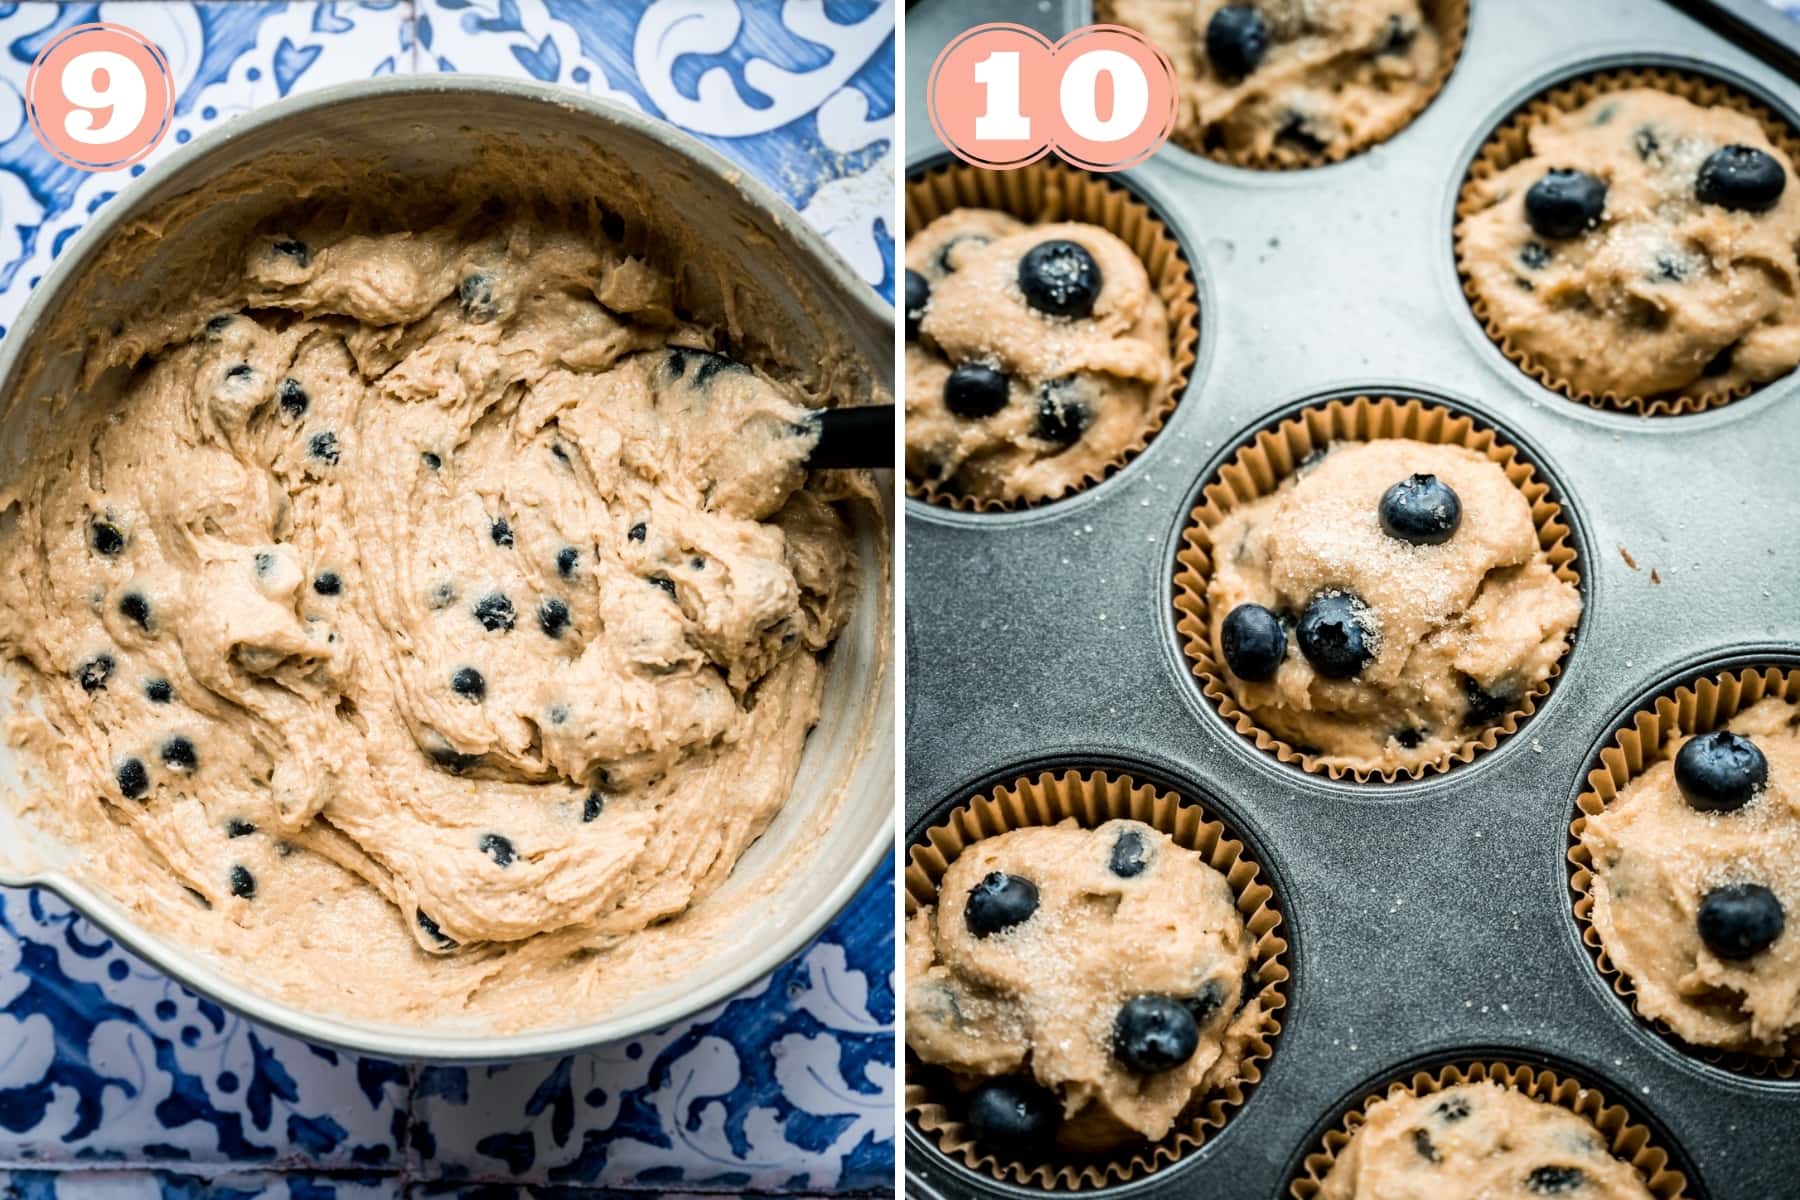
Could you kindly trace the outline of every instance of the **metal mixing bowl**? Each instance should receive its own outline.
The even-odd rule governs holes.
[[[829,362],[831,388],[851,399],[870,399],[893,375],[892,312],[784,201],[721,156],[656,119],[576,93],[505,79],[461,75],[393,78],[332,87],[259,109],[190,144],[135,180],[98,214],[40,285],[0,348],[0,479],[12,477],[31,454],[35,431],[63,416],[46,398],[70,391],[101,322],[143,304],[169,302],[175,285],[160,268],[294,200],[242,183],[269,156],[318,162],[321,172],[352,163],[410,178],[446,178],[515,154],[549,176],[570,172],[653,243],[661,235],[691,247],[677,276],[685,306],[732,329],[734,341],[810,369]],[[821,720],[809,738],[791,799],[705,908],[753,896],[707,937],[691,971],[595,1020],[504,1035],[464,1026],[401,1028],[300,1010],[234,982],[207,957],[146,929],[117,901],[77,878],[80,848],[20,821],[13,805],[28,781],[9,746],[1,750],[0,883],[45,886],[62,895],[128,947],[189,987],[255,1020],[309,1040],[391,1058],[478,1061],[556,1054],[628,1037],[686,1018],[759,979],[800,950],[844,906],[891,849],[895,767],[890,584],[891,503],[859,524],[861,598],[851,623],[831,652]],[[160,209],[184,214],[176,227],[145,219]],[[11,686],[0,689],[0,714],[15,703]],[[84,391],[105,396],[105,379]],[[133,269],[118,270],[120,247]],[[891,473],[879,476],[891,497]]]

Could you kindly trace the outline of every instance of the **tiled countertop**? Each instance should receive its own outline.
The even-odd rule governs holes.
[[[514,1195],[513,1179],[546,1196],[611,1192],[848,1192],[886,1189],[893,1171],[894,876],[882,871],[811,949],[763,983],[689,1023],[581,1056],[491,1068],[418,1068],[315,1048],[252,1025],[171,983],[45,892],[0,890],[0,1180],[8,1197],[256,1196]],[[117,175],[85,175],[56,163],[35,143],[20,95],[27,68],[44,41],[72,23],[112,19],[149,35],[168,55],[178,95],[175,124],[158,157],[249,108],[332,83],[397,72],[476,71],[537,78],[615,99],[674,120],[762,178],[797,207],[886,298],[893,295],[893,0],[832,0],[822,8],[727,0],[420,0],[416,3],[0,3],[0,333],[14,321],[30,289],[86,219],[119,190]]]

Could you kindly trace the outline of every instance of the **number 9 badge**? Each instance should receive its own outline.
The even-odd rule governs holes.
[[[1114,171],[1140,163],[1167,140],[1176,119],[1178,100],[1174,69],[1168,57],[1134,30],[1110,24],[1081,27],[1054,43],[1028,26],[992,22],[972,28],[946,46],[933,65],[927,85],[927,107],[934,130],[950,151],[968,163],[993,170],[1021,167],[1053,151],[1070,163],[1095,171]]]
[[[168,132],[173,116],[173,83],[167,60],[155,44],[136,31],[109,21],[77,25],[60,33],[43,48],[30,68],[24,92],[30,121],[39,140],[58,160],[87,172],[125,168],[147,156]]]

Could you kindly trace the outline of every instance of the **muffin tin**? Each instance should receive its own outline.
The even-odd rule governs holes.
[[[907,815],[910,840],[984,785],[1047,765],[1121,768],[1190,793],[1255,850],[1282,909],[1292,971],[1282,1031],[1262,1081],[1222,1130],[1177,1164],[1103,1194],[1263,1200],[1286,1195],[1305,1158],[1366,1094],[1420,1067],[1475,1058],[1544,1065],[1598,1087],[1655,1133],[1697,1198],[1789,1195],[1800,1172],[1800,1144],[1777,1133],[1800,1125],[1800,1083],[1728,1070],[1665,1040],[1615,996],[1579,939],[1566,856],[1575,799],[1600,748],[1640,703],[1698,673],[1790,657],[1800,645],[1799,568],[1783,519],[1800,508],[1800,376],[1791,375],[1710,413],[1649,418],[1595,410],[1549,391],[1508,362],[1486,336],[1457,285],[1451,214],[1463,173],[1487,135],[1524,100],[1564,78],[1602,67],[1660,64],[1708,73],[1747,91],[1799,126],[1800,83],[1681,10],[1654,0],[1488,0],[1475,4],[1466,49],[1444,91],[1407,129],[1373,150],[1328,168],[1264,173],[1225,167],[1172,147],[1114,178],[1158,212],[1182,242],[1207,298],[1200,358],[1183,400],[1145,453],[1100,485],[1031,511],[978,515],[907,502]],[[1414,782],[1358,784],[1312,776],[1261,751],[1222,720],[1192,678],[1175,634],[1174,554],[1200,487],[1248,434],[1297,402],[1355,393],[1423,396],[1469,413],[1518,446],[1559,494],[1574,531],[1586,611],[1557,685],[1518,732],[1471,762]],[[925,77],[940,46],[985,19],[1028,22],[1054,37],[1092,19],[1085,0],[926,0],[908,13],[908,173],[944,160],[923,113]],[[924,1197],[1043,1195],[969,1170],[907,1128],[908,1193]]]

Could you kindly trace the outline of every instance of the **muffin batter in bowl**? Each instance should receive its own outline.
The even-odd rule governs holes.
[[[1215,565],[1207,589],[1211,639],[1228,687],[1259,726],[1322,762],[1368,772],[1390,772],[1441,762],[1547,680],[1566,651],[1582,605],[1578,589],[1556,575],[1539,541],[1529,502],[1498,465],[1468,447],[1394,439],[1336,443],[1268,494],[1235,509],[1211,532]]]
[[[1800,190],[1791,185],[1794,165],[1752,117],[1725,106],[1705,107],[1649,87],[1602,94],[1579,108],[1550,115],[1529,130],[1530,154],[1498,174],[1468,184],[1464,204],[1473,206],[1458,226],[1458,262],[1495,335],[1558,382],[1585,396],[1644,399],[1685,394],[1726,394],[1785,375],[1800,361]]]
[[[1324,1180],[1319,1200],[1528,1200],[1532,1197],[1566,1195],[1602,1200],[1649,1200],[1651,1192],[1632,1166],[1612,1156],[1600,1133],[1578,1113],[1530,1097],[1497,1083],[1465,1083],[1430,1094],[1396,1094],[1375,1102]]]
[[[159,932],[212,952],[228,972],[297,1006],[362,1019],[420,1024],[467,1016],[514,1028],[567,1022],[605,1006],[619,959],[714,891],[787,798],[823,683],[822,653],[848,619],[854,551],[842,509],[861,495],[858,477],[805,473],[816,396],[711,350],[713,332],[674,315],[672,280],[622,249],[610,219],[565,225],[470,204],[434,227],[368,232],[342,213],[219,248],[234,284],[200,309],[158,308],[114,328],[95,353],[131,374],[120,401],[100,412],[73,406],[61,437],[6,486],[0,644],[24,691],[8,730],[43,782],[24,798],[24,815],[82,847],[81,871]]]

